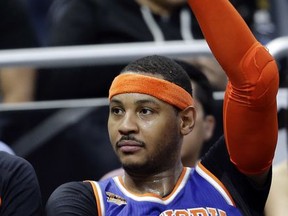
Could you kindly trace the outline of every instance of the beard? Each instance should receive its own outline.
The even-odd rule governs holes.
[[[154,162],[150,161],[147,163],[141,163],[143,164],[137,163],[126,163],[122,164],[123,169],[128,173],[141,174],[149,175],[151,174],[155,174],[162,170],[159,168],[162,166],[157,166],[157,163],[152,163]]]
[[[128,173],[131,173],[139,175],[146,175],[144,176],[150,175],[154,175],[160,173],[169,169],[175,165],[176,161],[180,160],[181,157],[179,152],[177,153],[175,146],[170,145],[172,146],[167,149],[163,150],[159,149],[153,156],[151,156],[144,161],[135,161],[123,162],[122,165],[123,169]]]

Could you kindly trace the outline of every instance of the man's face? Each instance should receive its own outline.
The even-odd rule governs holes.
[[[109,134],[111,143],[123,166],[126,170],[133,170],[133,172],[143,172],[152,173],[164,170],[174,165],[176,161],[180,159],[180,151],[182,139],[182,136],[180,132],[180,123],[179,116],[172,106],[154,97],[148,95],[136,93],[126,93],[122,94],[116,95],[111,99],[110,106],[110,111],[108,125]]]
[[[195,125],[193,129],[189,134],[184,137],[183,144],[181,151],[181,156],[184,166],[190,166],[188,167],[194,166],[196,162],[199,158],[199,155],[206,138],[204,137],[206,137],[205,132],[206,134],[205,119],[204,112],[201,104],[196,100],[194,100],[195,102],[196,113],[196,118]]]
[[[190,166],[188,167],[194,166],[199,158],[201,151],[205,141],[207,141],[212,137],[214,130],[215,124],[215,120],[214,116],[210,115],[205,115],[203,106],[202,105],[197,98],[194,98],[195,104],[196,113],[196,118],[195,125],[193,129],[189,134],[184,137],[183,141],[183,145],[181,151],[181,155],[182,161],[184,166]],[[194,90],[194,94],[197,95],[197,83],[193,82],[192,81],[192,86],[195,87]]]

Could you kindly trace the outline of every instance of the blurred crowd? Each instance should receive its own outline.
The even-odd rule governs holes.
[[[184,0],[80,0],[1,0],[0,7],[1,21],[0,50],[64,46],[121,43],[135,42],[184,40],[197,43],[198,39],[203,39],[203,35],[195,17]],[[37,101],[98,98],[107,97],[110,84],[113,79],[125,65],[119,64],[110,64],[98,66],[64,67],[43,68],[12,66],[0,68],[0,95],[2,103],[15,103]],[[51,144],[50,149],[46,145],[27,157],[35,167],[36,171],[41,169],[42,164],[36,163],[40,158],[49,158],[49,154],[60,154],[64,162],[60,166],[55,159],[50,165],[55,171],[55,181],[50,181],[51,185],[43,189],[44,201],[53,189],[62,182],[72,179],[99,178],[108,171],[118,167],[119,163],[112,153],[102,154],[97,150],[101,147],[106,153],[110,151],[108,135],[106,129],[107,107],[102,107],[96,110],[88,111],[78,125],[74,124],[69,125],[70,131],[58,134],[49,140]],[[265,44],[282,35],[278,28],[278,18],[274,3],[268,0],[230,0],[260,42]],[[48,124],[47,116],[51,117],[55,114],[54,110],[47,113],[37,113],[35,119],[19,114],[8,114],[0,117],[0,139],[12,147],[19,142],[19,137],[35,131],[35,124],[44,121]],[[183,59],[195,66],[205,74],[210,82],[214,91],[224,91],[227,81],[226,76],[215,58],[200,56]],[[280,74],[280,86],[287,86],[287,58],[278,59]],[[216,135],[222,133],[221,128],[222,115],[221,110],[222,106],[218,105],[215,115],[217,120]],[[44,184],[48,174],[38,171],[39,182]],[[100,161],[112,164],[104,170]],[[60,173],[64,168],[68,174],[64,177],[60,177]],[[50,135],[43,129],[44,136],[48,139]],[[91,174],[91,170],[98,170],[97,174]],[[97,154],[98,161],[95,165],[95,156]],[[73,168],[67,169],[67,164]],[[92,144],[99,143],[98,147]],[[83,162],[86,168],[82,168]],[[76,163],[72,162],[76,158]]]

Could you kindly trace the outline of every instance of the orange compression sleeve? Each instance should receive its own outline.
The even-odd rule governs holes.
[[[189,4],[193,11],[199,23],[203,33],[214,55],[225,71],[229,79],[229,82],[225,93],[223,114],[224,134],[231,161],[236,165],[239,170],[245,174],[259,174],[264,172],[271,166],[277,141],[278,132],[277,115],[277,108],[276,97],[278,89],[279,76],[276,62],[266,49],[255,38],[248,27],[245,22],[228,0],[189,0]]]

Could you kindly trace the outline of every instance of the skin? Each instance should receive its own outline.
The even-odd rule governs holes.
[[[181,173],[183,167],[180,154],[183,138],[186,135],[191,132],[195,122],[195,108],[189,107],[177,114],[175,110],[172,106],[149,95],[134,93],[129,94],[121,94],[113,96],[110,103],[110,111],[108,123],[108,127],[110,139],[112,146],[119,158],[125,171],[123,178],[124,183],[127,188],[135,193],[143,194],[148,193],[153,193],[163,197],[170,193],[173,189],[176,182]]]
[[[288,161],[285,161],[273,167],[273,175],[271,187],[267,201],[265,208],[265,216],[283,215],[287,215],[288,209],[288,189],[287,185],[288,179]]]
[[[35,77],[36,73],[34,69],[30,68],[20,67],[19,68],[15,67],[6,67],[8,68],[4,68],[0,69],[0,86],[2,94],[2,102],[5,103],[11,103],[26,102],[31,101],[35,98],[33,98],[34,94],[34,85]]]
[[[195,120],[195,125],[192,132],[185,136],[183,140],[183,146],[182,144],[181,154],[182,162],[185,166],[190,167],[194,167],[200,156],[201,150],[204,143],[204,142],[210,140],[213,135],[215,127],[216,121],[214,116],[212,115],[205,115],[204,110],[202,104],[196,99],[198,98],[194,98],[195,104],[196,113],[197,113]],[[196,87],[196,83],[192,81],[192,87]],[[193,89],[196,90],[198,89],[196,88]],[[197,92],[195,91],[196,95],[197,95]]]

